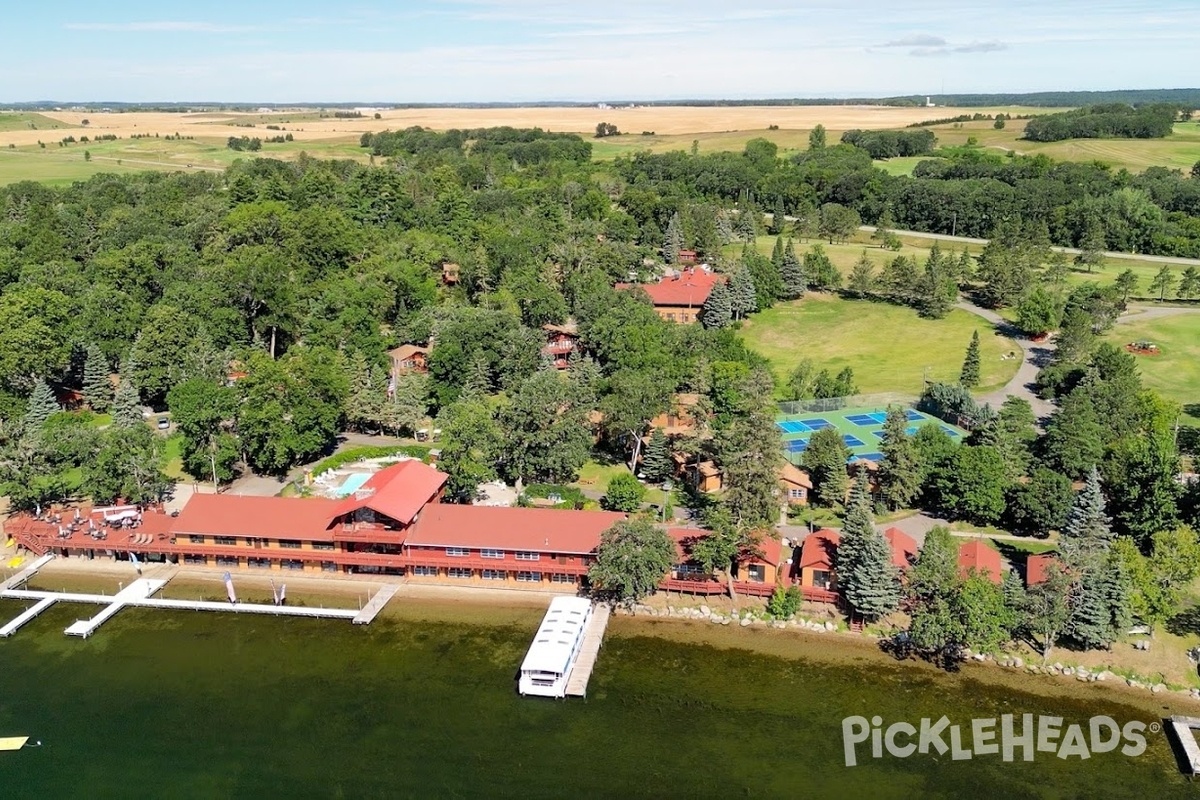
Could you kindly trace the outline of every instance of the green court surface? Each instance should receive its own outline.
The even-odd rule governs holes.
[[[783,416],[776,420],[784,441],[785,456],[794,464],[800,464],[809,439],[814,432],[826,428],[834,428],[842,435],[843,441],[851,451],[853,460],[864,459],[877,462],[883,458],[880,447],[887,410],[882,408],[852,408]],[[905,409],[909,424],[907,432],[914,435],[920,427],[929,424],[936,425],[959,442],[967,435],[964,430],[924,413],[911,409]]]

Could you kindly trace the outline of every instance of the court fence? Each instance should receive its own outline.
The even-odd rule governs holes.
[[[885,410],[890,406],[897,405],[907,408],[915,408],[919,399],[917,395],[898,393],[880,393],[878,394],[865,394],[843,397],[785,401],[778,403],[779,413],[784,417],[804,415],[809,413],[830,412],[850,408],[854,409],[865,408]]]

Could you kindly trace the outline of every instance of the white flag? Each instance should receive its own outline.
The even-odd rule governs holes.
[[[235,604],[237,601],[236,596],[230,572],[227,571],[224,575],[224,580],[230,602]]]

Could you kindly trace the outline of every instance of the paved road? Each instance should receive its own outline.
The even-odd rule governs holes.
[[[1044,421],[1054,410],[1053,404],[1037,395],[1034,388],[1038,371],[1049,362],[1055,348],[1054,341],[1034,342],[1026,337],[1009,322],[995,312],[976,305],[963,298],[955,306],[980,317],[996,326],[997,333],[1013,339],[1022,350],[1022,362],[1013,378],[1001,389],[978,398],[997,409],[1010,394],[1027,399],[1039,422]]]
[[[1200,307],[1162,306],[1155,305],[1151,306],[1138,305],[1130,308],[1116,320],[1116,324],[1135,323],[1181,315],[1200,314]]]
[[[1104,252],[1103,257],[1108,259],[1131,260],[1187,266],[1200,266],[1200,259],[1115,252]],[[892,230],[897,235],[951,242],[981,245],[986,245],[989,240],[969,237],[955,236],[915,231]],[[1051,250],[1077,256],[1081,252],[1078,248],[1055,247]],[[870,233],[874,233],[876,229],[872,226],[861,226],[859,230]]]

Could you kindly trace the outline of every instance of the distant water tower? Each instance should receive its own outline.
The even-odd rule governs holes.
[[[935,103],[932,103],[931,99],[928,95],[926,98],[926,107],[934,107]]]

